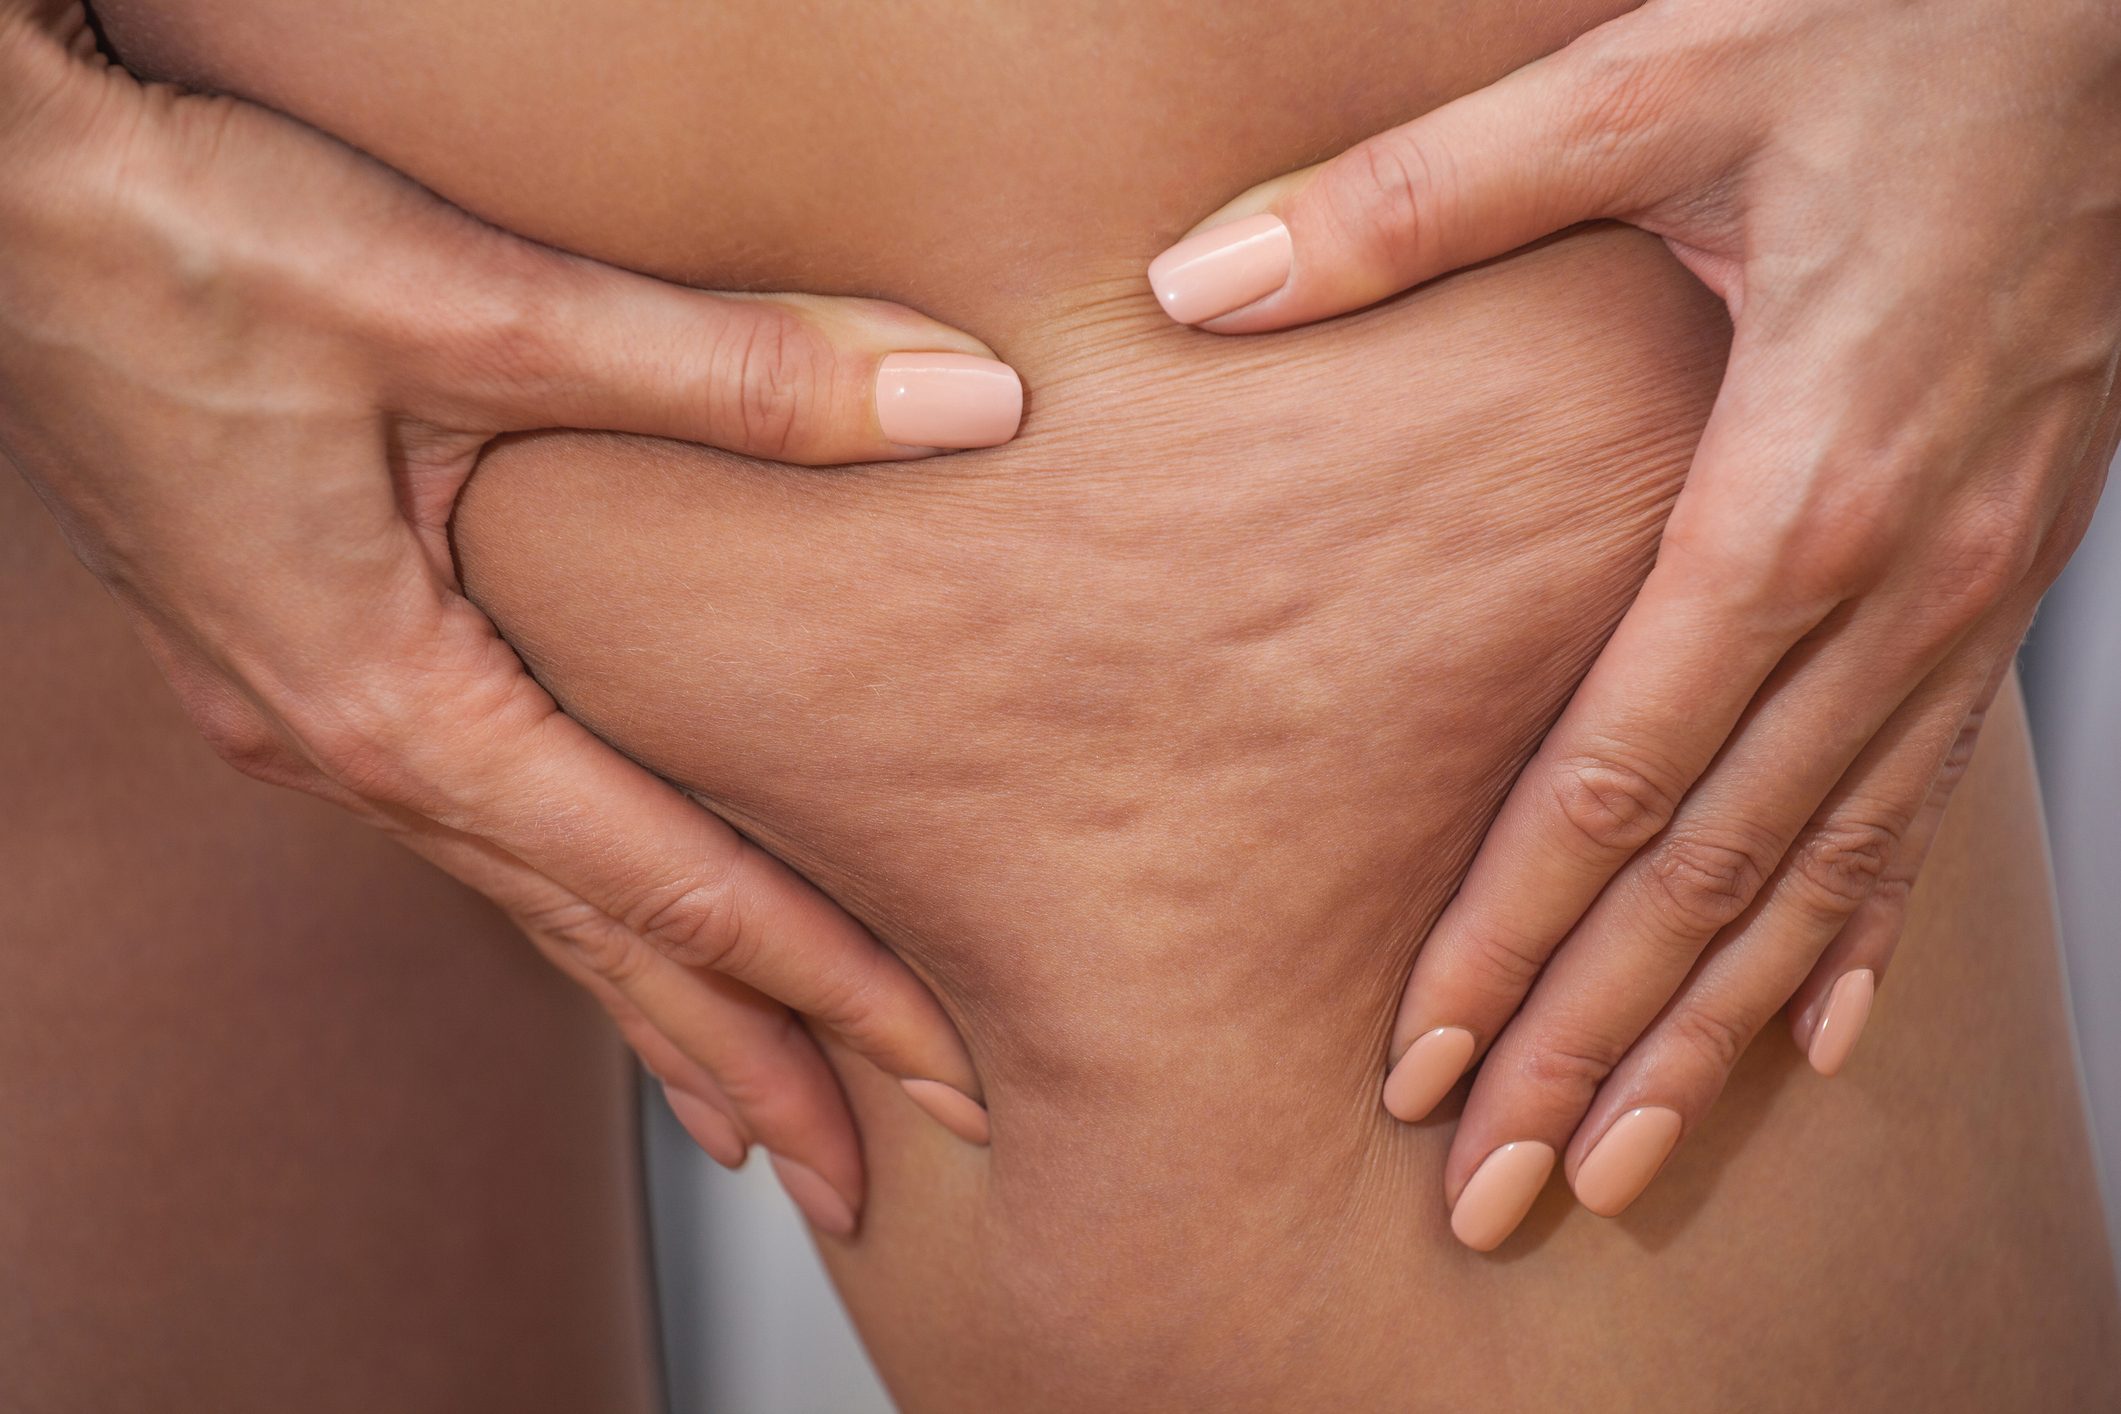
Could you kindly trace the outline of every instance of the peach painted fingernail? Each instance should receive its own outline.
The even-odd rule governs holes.
[[[1487,1157],[1463,1190],[1451,1216],[1452,1231],[1461,1243],[1477,1252],[1488,1252],[1501,1244],[1522,1223],[1552,1171],[1556,1150],[1540,1141],[1519,1141],[1501,1146]]]
[[[1171,320],[1193,326],[1241,308],[1279,289],[1287,282],[1292,266],[1292,243],[1285,223],[1270,213],[1260,213],[1203,231],[1179,241],[1156,258],[1147,269],[1154,294]]]
[[[1875,989],[1875,975],[1870,969],[1858,969],[1845,974],[1835,982],[1822,1009],[1808,1048],[1808,1060],[1813,1069],[1822,1076],[1833,1077],[1844,1067],[1860,1036],[1871,1010]]]
[[[806,1165],[777,1154],[769,1154],[771,1165],[785,1191],[810,1223],[824,1232],[841,1237],[852,1236],[856,1226],[854,1208],[822,1176]]]
[[[1658,1105],[1631,1109],[1616,1120],[1578,1167],[1573,1191],[1581,1205],[1605,1218],[1619,1215],[1643,1192],[1675,1147],[1683,1125],[1677,1111]]]
[[[879,425],[886,439],[901,446],[964,449],[997,445],[1012,440],[1021,421],[1023,394],[1020,378],[1010,366],[992,359],[960,353],[893,353],[880,361],[874,389]]]
[[[666,1101],[681,1125],[701,1148],[724,1167],[733,1169],[742,1166],[748,1152],[748,1146],[733,1122],[707,1101],[666,1084],[664,1090]]]
[[[1384,1086],[1383,1103],[1388,1111],[1403,1122],[1412,1123],[1426,1117],[1462,1076],[1475,1048],[1475,1039],[1469,1031],[1454,1027],[1441,1027],[1425,1033],[1412,1044],[1389,1073]]]
[[[907,1078],[899,1082],[914,1103],[945,1128],[967,1143],[983,1146],[989,1144],[990,1126],[987,1111],[981,1104],[953,1086],[935,1080]]]

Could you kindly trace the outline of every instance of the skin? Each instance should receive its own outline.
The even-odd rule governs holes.
[[[870,301],[706,296],[592,264],[486,227],[348,148],[252,104],[148,86],[103,62],[78,6],[7,0],[0,13],[0,370],[0,453],[38,492],[84,563],[111,589],[208,742],[239,770],[337,803],[496,900],[541,950],[597,997],[726,1163],[757,1138],[794,1168],[817,1217],[847,1226],[862,1192],[856,1137],[829,1070],[787,1009],[797,1007],[887,1067],[977,1113],[971,1061],[933,997],[858,925],[785,868],[566,718],[462,593],[448,552],[448,517],[480,450],[499,431],[560,425],[628,428],[808,463],[928,456],[884,437],[876,394],[885,357],[903,349],[986,353],[976,341],[905,310]]]
[[[2121,13],[2105,3],[1950,0],[1896,7],[1836,0],[1660,0],[1601,26],[1495,85],[1239,198],[1206,225],[1269,210],[1284,214],[1294,259],[1280,289],[1205,325],[1250,334],[1335,315],[1586,219],[1615,216],[1654,233],[1726,303],[1736,326],[1730,368],[1642,593],[1509,798],[1458,896],[1422,952],[1394,1029],[1393,1059],[1431,1029],[1456,1026],[1492,1052],[1443,1175],[1452,1202],[1490,1151],[1526,1139],[1565,1149],[1570,1174],[1623,1111],[1655,1104],[1697,1123],[1748,1040],[1788,1005],[1792,1034],[1829,1071],[1845,1052],[1818,1044],[1829,992],[1844,975],[1885,973],[1928,842],[2040,597],[2083,535],[2121,430]],[[1427,1094],[1394,1105],[1401,1119],[1421,1119]]]
[[[526,950],[510,921],[475,895],[337,810],[239,777],[216,760],[131,634],[123,610],[78,563],[22,481],[0,476],[0,651],[18,670],[0,701],[0,866],[11,904],[0,929],[0,1339],[5,1405],[28,1414],[183,1407],[252,1414],[291,1409],[459,1414],[468,1407],[645,1414],[658,1407],[632,1070],[598,1008]]]
[[[893,1390],[909,1409],[1347,1406],[1793,1407],[2097,1408],[2113,1399],[2116,1322],[2063,1024],[2034,801],[2014,706],[1976,759],[1939,843],[1894,993],[1859,1066],[1830,1087],[1788,1050],[1759,1048],[1653,1195],[1612,1224],[1550,1195],[1511,1247],[1481,1258],[1451,1242],[1433,1185],[1450,1125],[1400,1126],[1374,1104],[1393,1006],[1418,940],[1450,896],[1510,782],[1639,588],[1715,391],[1727,329],[1713,302],[1645,236],[1598,230],[1546,245],[1347,323],[1238,348],[1170,327],[1138,284],[1141,262],[1219,194],[1315,158],[1497,76],[1567,36],[1432,15],[1362,23],[1364,41],[1262,11],[1224,31],[1132,10],[1028,40],[1002,16],[974,13],[956,33],[886,10],[843,48],[795,45],[787,12],[601,16],[595,38],[639,80],[616,94],[580,61],[586,36],[516,22],[421,32],[419,11],[377,20],[280,8],[165,38],[168,65],[291,105],[496,218],[630,266],[707,281],[885,293],[980,329],[1038,391],[1020,442],[957,464],[814,474],[655,443],[558,435],[518,440],[486,457],[454,528],[469,587],[570,712],[709,802],[851,909],[936,989],[971,1047],[995,1121],[991,1149],[951,1140],[854,1055],[831,1052],[861,1125],[873,1192],[860,1239],[823,1246]],[[418,54],[505,144],[476,142],[457,109],[411,116],[362,74]],[[757,73],[759,44],[819,66],[799,84]],[[1159,143],[1115,186],[1108,154],[1149,130]]]

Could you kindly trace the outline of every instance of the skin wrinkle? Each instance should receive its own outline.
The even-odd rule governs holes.
[[[906,1409],[1729,1407],[1835,1400],[1843,1408],[2109,1407],[2115,1320],[2071,1085],[2021,723],[2005,713],[1961,795],[1862,1058],[1830,1087],[1773,1039],[1757,1046],[1651,1194],[1615,1224],[1573,1213],[1558,1183],[1504,1250],[1476,1259],[1449,1238],[1437,1180],[1456,1102],[1412,1129],[1379,1113],[1384,1032],[1410,949],[1461,871],[1506,784],[1637,582],[1715,381],[1723,320],[1650,240],[1592,230],[1313,333],[1232,342],[1169,327],[1140,283],[1148,259],[1230,195],[1483,85],[1623,8],[1620,0],[1540,5],[758,5],[501,7],[479,0],[108,0],[120,52],[268,102],[370,151],[490,222],[582,254],[708,287],[880,294],[977,333],[1026,378],[1025,435],[1011,448],[912,466],[809,473],[592,436],[522,439],[489,460],[456,527],[473,587],[567,705],[798,863],[928,976],[970,1040],[993,1102],[994,1148],[974,1151],[935,1130],[890,1081],[833,1052],[861,1125],[870,1189],[860,1241],[820,1245],[884,1376]],[[125,23],[136,9],[175,12],[150,46]],[[1929,1117],[1952,1107],[1984,1117],[1980,1143]],[[1936,1284],[1941,1243],[1981,1279]],[[1970,1351],[1967,1369],[1943,1372],[1932,1348]]]
[[[489,456],[467,494],[456,529],[467,585],[569,710],[797,865],[933,981],[980,1063],[997,1130],[980,1188],[977,1290],[998,1310],[1061,1316],[1070,1348],[1100,1351],[1102,1400],[1178,1367],[1203,1391],[1249,1389],[1330,1337],[1333,1292],[1386,1260],[1411,1221],[1424,1249],[1445,1244],[1440,1207],[1420,1203],[1422,1151],[1376,1109],[1379,1056],[1414,941],[1442,907],[1510,780],[1638,584],[1718,373],[1721,315],[1646,239],[1610,228],[1587,232],[1426,290],[1332,330],[1233,345],[1087,302],[1094,358],[1055,357],[1036,416],[1016,445],[936,463],[811,473],[635,440],[558,434],[517,439]],[[1109,417],[1118,389],[1168,389],[1154,417]],[[1549,316],[1495,336],[1488,310],[1533,299]],[[1275,1116],[1276,1143],[1251,1144],[1262,1114]],[[1221,1331],[1261,1334],[1236,1352]]]

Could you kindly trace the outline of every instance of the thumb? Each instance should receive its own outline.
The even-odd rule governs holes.
[[[1648,189],[1653,173],[1668,173],[1678,143],[1698,146],[1698,136],[1666,118],[1646,77],[1649,59],[1632,55],[1623,21],[1614,21],[1555,53],[1310,168],[1271,180],[1237,198],[1150,264],[1151,288],[1171,319],[1222,333],[1249,333],[1290,327],[1356,310],[1453,270],[1503,254],[1573,224],[1646,207],[1665,193]]]
[[[458,403],[496,432],[564,427],[625,432],[695,442],[770,460],[816,465],[899,459],[1008,442],[1016,433],[1022,410],[1021,380],[979,341],[900,306],[862,298],[704,293],[525,243],[478,305],[503,312],[464,349],[459,335],[445,371],[425,370],[426,387],[453,388]]]

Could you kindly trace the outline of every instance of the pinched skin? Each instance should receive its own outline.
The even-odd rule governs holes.
[[[1615,1223],[1573,1210],[1558,1184],[1501,1251],[1478,1257],[1449,1237],[1439,1174],[1452,1113],[1400,1127],[1378,1105],[1387,1026],[1417,940],[1455,885],[1504,789],[1639,583],[1721,371],[1723,318],[1654,241],[1611,229],[1573,234],[1348,321],[1238,341],[1170,326],[1141,280],[1147,260],[1216,202],[1491,80],[1622,8],[1618,0],[1536,6],[983,4],[419,6],[376,0],[113,0],[98,11],[134,61],[264,99],[349,139],[500,225],[604,259],[707,286],[884,295],[975,332],[1024,375],[1028,416],[1014,445],[912,465],[809,472],[628,439],[554,433],[498,447],[473,482],[455,528],[469,587],[568,709],[785,855],[927,975],[971,1044],[993,1113],[991,1149],[951,1140],[876,1074],[842,1056],[871,1180],[862,1236],[825,1254],[892,1391],[908,1410],[2106,1408],[2119,1328],[2075,1093],[2022,721],[1999,712],[1931,858],[1909,933],[1850,1072],[1828,1084],[1769,1036],[1645,1198]]]
[[[1139,289],[1114,291],[1050,337],[1025,435],[1009,447],[931,464],[810,472],[632,439],[541,436],[490,453],[459,513],[458,550],[471,590],[569,710],[796,863],[934,981],[979,1060],[995,1123],[971,1298],[1019,1331],[1058,1318],[1072,1349],[1103,1319],[1101,1398],[1133,1404],[1177,1359],[1197,1376],[1229,1360],[1230,1303],[1319,1283],[1378,1252],[1370,1223],[1439,1234],[1444,1211],[1415,1139],[1377,1108],[1386,1025],[1416,942],[1455,886],[1488,817],[1644,574],[1721,366],[1721,313],[1646,239],[1612,229],[1573,237],[1335,328],[1234,344],[1170,327]],[[1289,1378],[1316,1314],[1234,1324]],[[879,1176],[872,1227],[891,1232],[890,1179]],[[1189,1392],[1223,1403],[1262,1374]],[[1500,307],[1539,309],[1539,318],[1498,323]]]

